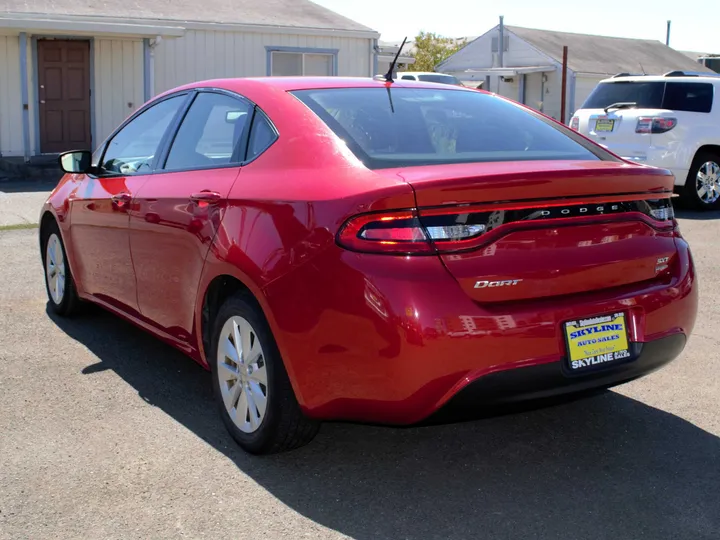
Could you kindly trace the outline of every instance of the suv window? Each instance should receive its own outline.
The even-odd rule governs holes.
[[[635,102],[638,108],[665,109],[678,111],[707,113],[711,111],[714,94],[714,87],[711,83],[650,81],[646,82],[638,81],[618,81],[598,84],[582,106],[583,109],[593,109],[604,108],[614,103],[627,102]]]
[[[679,111],[709,113],[712,109],[714,90],[714,86],[709,83],[669,82],[666,87],[663,103],[663,108]]]
[[[455,89],[367,88],[343,88],[294,91],[295,95],[317,114],[348,146],[367,167],[376,168],[455,163],[526,160],[599,160],[600,151],[593,152],[568,130],[562,130],[548,120],[506,100],[492,95]]]
[[[231,163],[239,163],[242,159],[235,151],[247,127],[251,106],[244,101],[222,94],[204,92],[198,94],[184,118],[171,147],[164,169],[170,170],[227,165]]]
[[[150,107],[141,113],[120,130],[110,141],[105,150],[101,167],[105,172],[122,174],[145,173],[150,172],[153,160],[162,139],[168,127],[187,96],[181,95],[166,99]]]
[[[662,81],[642,82],[621,81],[619,82],[611,82],[598,84],[588,97],[582,107],[584,109],[596,109],[608,107],[610,104],[625,102],[635,102],[639,108],[646,108],[657,109],[662,108],[663,95],[666,83]]]
[[[417,76],[420,81],[440,83],[455,85],[461,85],[461,82],[455,77],[451,75],[439,74],[424,74]]]

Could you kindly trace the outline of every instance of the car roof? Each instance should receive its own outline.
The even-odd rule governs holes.
[[[285,91],[344,88],[385,88],[389,83],[382,77],[373,78],[367,77],[313,77],[303,76],[301,77],[258,77],[223,79],[217,79],[200,81],[172,89],[168,93],[187,89],[208,87],[224,89],[241,93],[245,90],[251,88],[256,89],[260,86]],[[410,85],[397,80],[392,82],[392,87],[424,88],[450,90],[447,84],[414,81]],[[473,91],[471,88],[463,90]]]

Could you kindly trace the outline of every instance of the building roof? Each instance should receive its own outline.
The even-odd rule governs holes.
[[[660,41],[611,37],[533,29],[506,25],[505,29],[527,42],[543,53],[561,63],[563,46],[568,45],[568,67],[577,73],[613,74],[625,72],[636,73],[659,74],[674,70],[701,71],[711,71],[681,52],[674,50]]]
[[[227,24],[242,24],[374,32],[371,29],[308,0],[59,0],[3,0],[0,10],[0,16],[10,14],[36,15],[47,18],[67,16],[74,17],[108,17],[124,19],[166,20],[176,22],[193,22]]]

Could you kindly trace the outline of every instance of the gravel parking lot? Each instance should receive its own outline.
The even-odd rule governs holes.
[[[599,396],[547,408],[455,425],[402,429],[326,423],[314,443],[295,452],[264,458],[249,457],[237,448],[222,425],[211,401],[209,375],[187,358],[117,318],[97,309],[72,322],[48,316],[35,230],[0,231],[0,539],[89,538],[200,538],[275,539],[279,538],[436,539],[462,538],[515,539],[720,539],[720,272],[720,215],[685,215],[680,224],[693,249],[701,283],[701,308],[695,332],[683,356],[664,370]]]

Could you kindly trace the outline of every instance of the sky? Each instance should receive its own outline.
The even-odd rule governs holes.
[[[591,2],[580,0],[574,2],[566,0],[498,0],[494,1],[468,0],[312,0],[317,3],[380,32],[382,41],[400,41],[407,35],[410,39],[422,30],[450,37],[478,36],[498,24],[499,16],[503,14],[505,24],[550,30],[665,41],[667,20],[672,20],[670,46],[679,50],[720,54],[720,0],[596,0]]]

